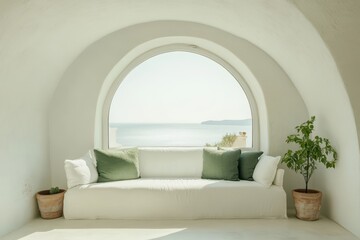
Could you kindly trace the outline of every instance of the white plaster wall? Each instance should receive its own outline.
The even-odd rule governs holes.
[[[0,187],[1,191],[0,204],[0,236],[6,233],[10,230],[13,230],[25,223],[37,215],[37,206],[35,201],[34,194],[41,189],[50,187],[50,170],[48,154],[47,129],[47,115],[44,110],[35,105],[35,101],[29,101],[25,98],[14,96],[11,90],[8,86],[12,84],[2,80],[0,87],[0,117],[1,121],[0,130],[0,142],[1,164],[0,174],[1,176]],[[3,76],[0,69],[0,76]]]
[[[0,149],[7,168],[1,179],[13,179],[13,175],[21,178],[9,185],[2,181],[1,189],[5,189],[5,196],[0,199],[1,206],[5,213],[1,215],[0,236],[25,222],[34,215],[34,199],[23,195],[24,183],[30,183],[33,187],[32,193],[48,185],[47,138],[46,115],[50,100],[60,80],[66,69],[77,68],[72,63],[89,45],[112,32],[137,23],[161,20],[176,20],[202,23],[225,31],[249,41],[274,59],[291,79],[301,95],[310,113],[318,116],[319,133],[330,138],[339,151],[339,163],[337,169],[318,173],[313,184],[325,190],[325,213],[345,227],[360,236],[359,230],[356,224],[360,221],[360,174],[357,127],[359,128],[358,113],[358,70],[356,54],[359,39],[357,17],[350,9],[358,9],[359,1],[324,1],[320,0],[304,1],[298,5],[318,29],[321,36],[295,5],[288,1],[208,0],[205,5],[202,1],[185,0],[181,1],[171,0],[136,1],[114,0],[103,1],[93,0],[65,0],[59,1],[42,0],[36,1],[4,0],[0,1],[0,118]],[[68,133],[59,131],[51,133],[64,135],[59,142],[52,141],[50,151],[69,152],[68,157],[73,157],[93,143],[93,139],[86,139],[73,133]],[[87,103],[83,98],[88,98],[87,88],[75,95],[69,93],[70,99],[81,99],[75,103],[65,99],[68,95],[61,96],[65,104],[76,104],[77,106],[63,113],[75,114],[75,110],[83,111]],[[77,147],[66,148],[61,144],[67,138],[77,140]],[[69,119],[64,116],[59,121],[66,125],[77,123],[77,119]],[[32,205],[28,210],[11,205],[5,209],[7,203],[19,202],[21,206]],[[286,135],[279,126],[273,126],[275,134]],[[87,122],[85,126],[79,125],[80,130],[89,136]],[[275,146],[269,153],[274,154],[283,150]],[[75,78],[73,87],[78,88],[83,85]],[[17,174],[20,165],[29,171],[22,170],[24,174]],[[327,14],[312,18],[324,9]],[[57,92],[68,88],[60,83]],[[118,59],[109,59],[107,64],[115,64]],[[348,193],[347,186],[353,186],[354,191]],[[338,122],[344,123],[344,127],[339,129]],[[61,171],[55,165],[51,171]],[[92,82],[88,82],[90,90],[94,87]],[[288,115],[281,115],[285,123]],[[96,116],[88,115],[90,122]],[[60,154],[51,160],[60,159]],[[296,183],[301,177],[294,177]],[[53,99],[60,102],[59,96]],[[30,121],[31,129],[26,128]],[[335,37],[327,38],[329,33]],[[320,5],[314,7],[313,2]],[[225,38],[223,44],[229,42]]]
[[[19,227],[37,215],[37,207],[34,195],[38,190],[50,187],[50,164],[48,156],[48,130],[47,104],[51,95],[43,92],[50,86],[42,78],[49,73],[48,69],[38,72],[39,62],[34,60],[35,55],[40,62],[43,57],[43,52],[36,38],[29,37],[27,42],[22,41],[30,30],[29,28],[21,29],[23,22],[17,21],[18,14],[11,10],[7,11],[0,3],[0,112],[0,152],[1,156],[0,179],[0,237],[10,231]]]
[[[283,42],[281,48],[267,46],[268,42],[259,42],[254,39],[263,49],[267,49],[268,53],[281,65],[292,80],[302,96],[308,108],[310,115],[315,115],[318,117],[317,124],[317,133],[331,139],[339,153],[339,160],[336,170],[318,171],[311,182],[312,186],[323,190],[325,195],[323,213],[339,223],[360,237],[360,231],[358,224],[360,221],[360,191],[360,183],[359,178],[360,174],[359,147],[357,128],[354,118],[354,113],[340,73],[333,57],[327,46],[316,30],[310,23],[303,19],[302,27],[308,27],[308,32],[299,38],[299,29],[295,28],[286,34],[292,34],[298,37],[298,41],[293,41]],[[289,18],[287,23],[297,17],[301,12],[296,13],[294,10]],[[291,61],[288,56],[294,56]],[[282,51],[285,47],[288,51]],[[357,85],[351,85],[356,89]],[[283,7],[278,10],[284,10]],[[328,4],[323,1],[324,5]],[[335,7],[332,11],[336,11]],[[356,34],[352,36],[356,38]]]
[[[357,127],[357,132],[358,140],[360,137],[360,97],[359,93],[360,87],[360,83],[359,79],[360,71],[359,65],[360,59],[360,50],[359,46],[360,42],[360,2],[356,0],[343,1],[339,0],[328,1],[324,0],[310,1],[307,2],[303,1],[295,0],[294,3],[311,22],[324,40],[332,55],[333,56],[346,88],[354,114],[350,120],[343,119],[347,122],[355,120]],[[329,216],[342,224],[351,225],[356,235],[360,237],[360,230],[359,226],[360,220],[360,169],[359,142],[346,137],[349,135],[339,132],[344,130],[345,122],[338,127],[339,135],[343,136],[344,146],[339,150],[342,152],[348,152],[347,157],[339,162],[336,172],[328,171],[322,168],[320,174],[316,175],[317,188],[323,189],[327,195],[331,200],[324,203],[324,207]],[[339,205],[344,205],[348,212],[353,211],[355,217],[349,217],[342,213],[343,208],[338,208]],[[343,187],[345,182],[349,183],[349,187]],[[339,183],[339,179],[347,178]],[[349,201],[351,204],[347,205]]]

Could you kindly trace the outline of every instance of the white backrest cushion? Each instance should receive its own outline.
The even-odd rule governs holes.
[[[92,153],[92,151],[90,151],[87,153],[82,157],[78,159],[72,160],[65,160],[64,165],[67,180],[67,184],[68,188],[71,188],[78,185],[87,184],[95,182],[97,182],[98,178],[98,174],[96,168],[94,159]]]
[[[140,174],[142,178],[201,178],[202,171],[203,165],[203,158],[202,160],[203,148],[139,148],[139,160]]]
[[[260,157],[259,161],[256,166],[253,175],[254,182],[255,181],[267,187],[271,186],[274,180],[276,174],[277,168],[281,158],[280,156],[274,157],[264,155]]]

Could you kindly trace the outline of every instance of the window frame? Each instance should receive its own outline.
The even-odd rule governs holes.
[[[170,44],[151,49],[135,57],[120,73],[116,78],[107,92],[103,107],[102,120],[102,144],[103,148],[108,149],[109,147],[109,116],[112,100],[117,90],[122,82],[133,69],[147,60],[160,54],[179,51],[197,54],[210,59],[226,69],[235,79],[243,90],[248,100],[250,107],[252,118],[252,147],[241,148],[244,150],[252,150],[259,149],[260,139],[258,110],[255,99],[247,83],[240,73],[230,64],[217,55],[196,45],[190,44]]]

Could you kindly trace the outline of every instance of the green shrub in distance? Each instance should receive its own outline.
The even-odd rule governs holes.
[[[235,134],[230,134],[228,133],[224,136],[223,136],[221,141],[212,145],[213,144],[206,143],[205,147],[232,147],[237,137],[237,135]]]

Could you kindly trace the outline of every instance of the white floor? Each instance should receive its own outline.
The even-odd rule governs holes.
[[[181,240],[194,239],[198,240],[204,239],[208,240],[217,239],[223,240],[232,239],[249,239],[254,240],[258,239],[275,240],[289,239],[293,240],[300,239],[313,240],[330,239],[352,240],[359,239],[337,224],[325,218],[321,218],[319,221],[311,222],[307,222],[299,220],[293,217],[289,217],[289,219],[279,220],[257,220],[253,219],[249,220],[227,220],[161,221],[135,221],[113,220],[66,220],[62,218],[51,220],[35,219],[23,227],[0,239],[5,240],[21,239],[24,240],[64,240],[68,239],[85,240],[99,239],[108,240],[118,239],[131,240],[170,240],[177,239]]]

